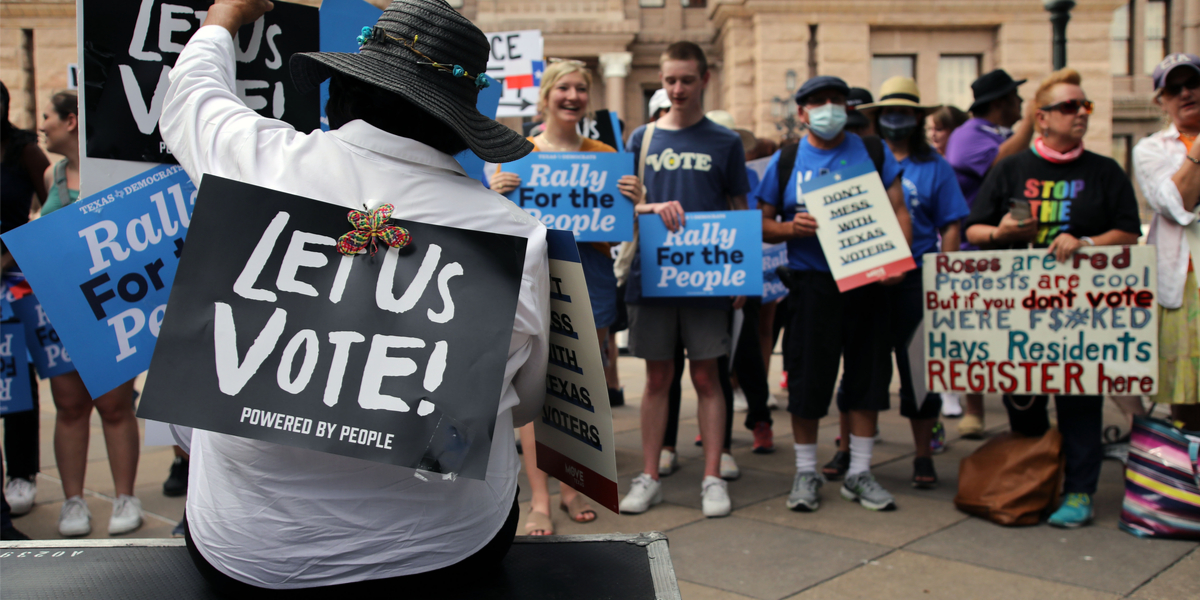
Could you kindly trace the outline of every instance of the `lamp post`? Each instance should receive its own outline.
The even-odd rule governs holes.
[[[1044,8],[1051,13],[1051,21],[1053,28],[1053,69],[1058,70],[1064,68],[1067,62],[1066,47],[1066,30],[1067,24],[1070,19],[1070,12],[1076,5],[1075,0],[1043,0]]]
[[[794,93],[797,86],[797,76],[794,70],[788,70],[785,75],[785,87],[789,93],[785,97],[775,96],[772,100],[772,116],[776,118],[775,126],[785,140],[792,139],[798,139],[802,126],[797,117],[797,107],[794,97]]]

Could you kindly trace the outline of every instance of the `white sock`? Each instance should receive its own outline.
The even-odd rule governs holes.
[[[861,437],[850,434],[850,453],[851,457],[850,464],[847,474],[847,478],[859,473],[869,471],[873,449],[874,441],[874,437]]]
[[[798,473],[811,472],[815,472],[817,467],[817,444],[799,444],[794,444],[796,467]]]

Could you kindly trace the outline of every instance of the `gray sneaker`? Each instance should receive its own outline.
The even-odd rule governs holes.
[[[847,500],[857,501],[865,508],[880,511],[895,510],[896,506],[893,496],[878,483],[870,472],[862,472],[852,476],[847,476],[841,489],[841,496]]]
[[[820,502],[818,491],[825,481],[821,475],[814,471],[796,473],[791,491],[786,502],[787,508],[794,511],[805,512],[815,511],[819,508]]]

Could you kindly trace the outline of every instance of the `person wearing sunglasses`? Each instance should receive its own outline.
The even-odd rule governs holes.
[[[1136,197],[1130,180],[1115,160],[1084,150],[1083,141],[1094,105],[1084,94],[1079,73],[1070,68],[1055,72],[1041,83],[1036,95],[1035,127],[1039,135],[1033,146],[998,163],[984,181],[965,225],[968,240],[984,249],[1047,248],[1059,263],[1067,262],[1075,252],[1091,246],[1136,244],[1141,231]],[[1102,433],[1102,396],[1057,396],[1055,401],[1066,464],[1062,505],[1048,518],[1052,527],[1079,527],[1092,521],[1092,498],[1097,488],[1103,456]],[[1038,438],[1050,428],[1047,412],[1048,396],[1006,395],[1004,400],[1013,432]],[[1010,208],[1027,203],[1032,216],[1018,219]]]
[[[1200,341],[1200,296],[1185,228],[1196,220],[1195,208],[1200,201],[1200,144],[1194,143],[1200,131],[1200,56],[1177,53],[1165,58],[1154,70],[1152,76],[1156,92],[1155,102],[1163,109],[1170,121],[1166,128],[1141,140],[1133,149],[1134,172],[1148,204],[1154,211],[1147,242],[1158,247],[1158,301],[1160,306],[1159,381],[1158,394],[1152,397],[1153,401],[1172,405],[1172,416],[1190,430],[1200,430],[1200,395],[1197,391],[1198,368],[1192,356]]]

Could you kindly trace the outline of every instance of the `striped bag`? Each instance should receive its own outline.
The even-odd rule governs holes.
[[[1200,432],[1187,432],[1158,420],[1136,417],[1131,434],[1131,447],[1127,464],[1125,494],[1120,521],[1120,528],[1136,536],[1200,540],[1200,436]]]

